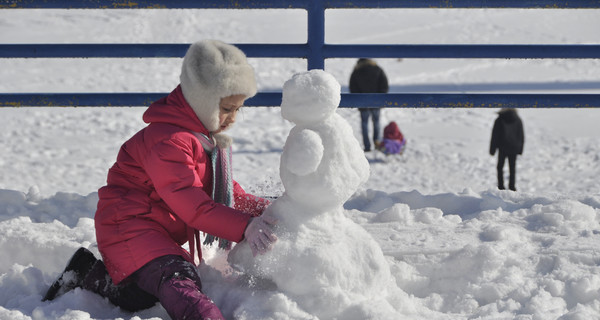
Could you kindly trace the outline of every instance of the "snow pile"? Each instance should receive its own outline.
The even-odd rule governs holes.
[[[343,233],[327,236],[330,227],[351,228],[347,218],[364,228],[356,237],[365,239],[364,230],[376,241],[385,258],[391,279],[399,289],[388,291],[386,300],[365,300],[366,294],[352,293],[346,303],[354,305],[344,319],[365,319],[379,312],[393,312],[409,319],[595,319],[600,312],[600,258],[597,249],[600,245],[600,195],[585,196],[580,199],[565,197],[540,197],[531,194],[492,190],[476,194],[469,190],[459,193],[424,195],[416,191],[388,193],[374,190],[359,191],[344,204],[343,217],[329,218],[320,226],[303,226],[297,232],[306,236],[297,242],[317,236],[317,229],[324,243],[303,255],[290,255],[283,258],[285,262],[265,272],[282,276],[291,270],[299,272],[288,280],[295,285],[287,288],[283,279],[272,280],[231,270],[224,251],[208,249],[207,264],[200,268],[206,291],[222,309],[228,319],[324,319],[303,306],[311,297],[293,297],[294,292],[315,288],[303,286],[302,279],[313,285],[316,277],[324,281],[354,281],[357,287],[375,287],[381,285],[372,273],[361,280],[357,274],[326,274],[334,279],[321,279],[322,273],[337,268],[346,272],[360,272],[331,260],[331,266],[321,263],[331,258],[308,255],[319,250],[338,257],[347,257],[348,246],[337,241],[349,241]],[[133,314],[118,309],[97,295],[77,289],[51,302],[42,303],[40,299],[77,247],[85,246],[95,251],[91,202],[98,198],[95,193],[88,196],[60,194],[34,202],[26,200],[26,194],[9,190],[0,190],[3,207],[0,211],[0,252],[9,259],[0,260],[0,319],[166,319],[166,312],[159,306]],[[353,257],[357,263],[380,262],[378,253],[372,253],[361,257]],[[296,248],[309,248],[310,244],[299,243]],[[77,220],[69,214],[78,211],[81,215]],[[58,208],[63,208],[65,215],[56,214]],[[334,293],[333,288],[325,288],[324,293]],[[286,211],[286,214],[303,214],[296,211]],[[355,253],[364,253],[359,245]],[[276,281],[284,283],[280,288]]]
[[[422,195],[416,191],[410,192],[387,193],[368,190],[347,203],[348,214],[361,222],[364,227],[376,236],[386,255],[392,258],[392,271],[399,287],[409,294],[422,299],[423,305],[458,319],[466,318],[501,319],[595,319],[600,311],[600,267],[597,246],[600,242],[600,196],[588,197],[578,201],[564,197],[541,197],[496,190],[475,194],[467,190],[461,194]],[[382,210],[372,208],[383,204],[391,204]]]

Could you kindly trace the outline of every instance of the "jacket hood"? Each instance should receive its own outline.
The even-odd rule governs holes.
[[[384,137],[385,139],[389,139],[402,140],[403,136],[396,122],[392,121],[384,128]]]
[[[167,123],[179,126],[192,131],[209,135],[209,132],[202,123],[184,97],[180,86],[179,86],[167,96],[151,104],[145,112],[143,116],[144,123]]]

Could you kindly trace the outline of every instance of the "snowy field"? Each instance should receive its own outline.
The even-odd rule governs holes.
[[[395,120],[409,142],[404,156],[390,159],[369,152],[370,178],[344,205],[344,216],[363,227],[381,248],[393,280],[385,298],[395,319],[600,319],[600,109],[519,109],[525,126],[525,151],[517,160],[517,192],[496,190],[495,159],[487,153],[496,109],[384,109],[382,125]],[[0,256],[0,319],[169,319],[160,305],[136,314],[124,312],[96,295],[77,289],[49,303],[39,301],[77,247],[84,246],[97,253],[93,223],[98,188],[102,186],[121,144],[145,125],[140,118],[145,108],[0,108]],[[306,30],[305,13],[299,10],[0,10],[0,43],[129,42],[188,43],[209,37],[233,43],[255,42],[288,43],[305,42]],[[336,10],[326,13],[327,43],[600,43],[600,10],[436,10],[388,10]],[[544,92],[600,93],[600,60],[407,59],[379,59],[395,92]],[[177,86],[181,59],[0,59],[0,92],[168,92]],[[248,192],[277,197],[283,193],[278,164],[292,123],[282,119],[279,108],[245,108],[230,133],[234,138],[234,177]],[[317,319],[313,312],[300,308],[306,301],[277,288],[262,287],[230,269],[224,253],[207,247],[207,262],[200,269],[206,291],[230,319]],[[298,59],[251,59],[261,91],[278,91],[293,74],[305,70],[306,62]],[[354,59],[333,59],[325,64],[346,91]],[[355,137],[361,142],[358,111],[344,108],[337,112],[350,123]],[[353,314],[356,320],[369,318],[370,308],[357,307]],[[299,272],[311,274],[314,264],[295,265]],[[347,274],[347,282],[365,281]]]

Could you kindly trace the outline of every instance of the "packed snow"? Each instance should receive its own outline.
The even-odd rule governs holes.
[[[393,282],[387,262],[381,249],[372,236],[343,214],[343,205],[369,177],[369,164],[348,122],[335,112],[340,100],[340,85],[332,75],[321,70],[312,70],[295,75],[283,85],[281,109],[282,116],[295,124],[284,145],[280,165],[281,180],[286,191],[265,210],[264,215],[276,219],[278,240],[272,250],[264,255],[253,257],[249,245],[243,242],[237,245],[228,255],[229,263],[245,275],[255,276],[262,281],[271,280],[277,290],[289,297],[303,310],[308,310],[319,319],[364,319],[368,312],[372,319],[396,318],[393,306],[386,300],[388,288]],[[311,268],[294,268],[300,265],[307,265]]]
[[[316,146],[325,138],[294,118],[316,114],[286,113],[283,108],[245,108],[230,133],[234,138],[234,177],[248,192],[275,198],[270,212],[278,215],[290,238],[282,237],[271,253],[257,259],[241,256],[242,265],[229,264],[227,251],[205,247],[205,263],[199,268],[205,291],[230,319],[399,319],[600,319],[600,292],[600,109],[519,109],[525,127],[525,151],[517,160],[517,192],[496,190],[495,159],[487,153],[496,109],[384,109],[381,126],[395,120],[409,142],[402,156],[362,153],[359,146],[339,148],[353,154],[345,159],[356,167],[368,162],[369,171],[367,182],[354,186],[364,176],[334,185],[348,193],[330,201],[319,192],[312,198],[324,204],[310,212],[297,200],[289,182],[305,185],[303,178],[317,171],[324,180],[328,174],[347,174],[346,170],[324,170],[317,162],[344,140],[361,141],[358,110],[335,109],[335,117],[344,123],[336,128],[353,136]],[[0,161],[0,315],[0,319],[169,319],[161,305],[136,313],[126,313],[95,294],[77,289],[47,303],[40,300],[77,248],[84,246],[97,254],[93,219],[100,188],[121,144],[144,125],[141,119],[144,108],[106,108],[0,108],[0,139],[3,151]],[[297,10],[0,10],[0,43],[73,42],[190,42],[211,37],[231,43],[252,42],[292,43],[305,41],[305,13]],[[600,10],[328,10],[326,17],[327,42],[337,43],[600,43]],[[389,78],[393,92],[600,92],[600,60],[407,59],[377,59]],[[176,86],[182,59],[0,59],[0,92],[158,91],[167,93]],[[256,70],[260,91],[283,90],[284,84],[307,67],[301,59],[250,59]],[[331,59],[325,68],[345,90],[355,59]],[[315,144],[299,161],[294,145]],[[324,103],[301,90],[307,108]]]

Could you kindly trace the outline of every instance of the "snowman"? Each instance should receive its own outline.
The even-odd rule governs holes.
[[[306,312],[322,319],[376,319],[392,308],[383,298],[392,280],[389,267],[379,246],[368,232],[344,215],[343,205],[369,177],[369,164],[348,122],[335,112],[340,102],[340,85],[332,75],[322,70],[312,70],[295,75],[284,84],[281,111],[283,118],[294,123],[285,144],[280,161],[280,175],[285,190],[282,196],[275,200],[263,213],[278,219],[276,230],[278,240],[268,253],[253,257],[249,246],[244,242],[237,244],[227,257],[233,268],[258,279],[268,280],[277,291],[282,292]]]

